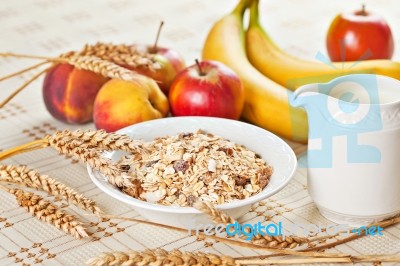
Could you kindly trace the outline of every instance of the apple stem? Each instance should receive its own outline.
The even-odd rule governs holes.
[[[195,59],[196,64],[198,68],[200,76],[204,76],[205,75],[201,67],[200,63],[198,59]]]
[[[157,46],[158,42],[162,27],[163,27],[164,23],[164,21],[161,21],[159,26],[155,41],[155,42],[152,49],[154,51],[152,52],[157,52]]]
[[[362,4],[361,15],[365,16],[366,15],[365,4]]]

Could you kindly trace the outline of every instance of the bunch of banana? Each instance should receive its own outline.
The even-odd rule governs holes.
[[[389,60],[369,60],[352,62],[334,63],[326,64],[322,62],[303,60],[288,54],[277,46],[260,26],[258,12],[258,1],[256,0],[251,4],[250,13],[250,21],[248,29],[246,33],[246,48],[249,61],[262,73],[276,82],[292,90],[304,84],[326,82],[339,76],[358,73],[367,73],[384,75],[398,79],[400,79],[400,63]]]
[[[242,115],[244,119],[290,140],[306,143],[308,131],[307,115],[303,109],[296,108],[289,106],[289,98],[293,90],[304,84],[326,82],[338,76],[357,73],[371,73],[384,75],[400,79],[400,63],[387,60],[371,60],[355,62],[325,64],[321,62],[301,60],[286,53],[277,46],[273,42],[261,27],[258,18],[258,0],[241,0],[235,9],[216,23],[209,33],[203,48],[203,58],[222,62],[230,67],[240,76],[245,88],[246,101]],[[250,21],[248,30],[245,35],[243,24],[243,13],[250,6]]]
[[[289,101],[290,91],[266,77],[251,65],[246,56],[245,41],[245,33],[243,27],[243,14],[252,0],[242,0],[232,12],[221,19],[215,24],[209,33],[203,48],[203,58],[222,62],[234,70],[240,76],[245,88],[245,104],[242,116],[245,120],[264,128],[281,136],[289,139],[305,143],[307,140],[308,129],[307,116],[304,110],[299,108],[294,108],[289,105]]]

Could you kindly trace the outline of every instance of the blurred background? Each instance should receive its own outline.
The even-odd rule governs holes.
[[[160,20],[164,20],[165,24],[160,40],[160,45],[171,47],[183,54],[188,64],[200,55],[202,44],[208,31],[215,21],[230,10],[238,2],[234,0],[188,0],[184,1],[174,0],[163,1],[159,0],[99,0],[81,1],[47,0],[27,1],[2,0],[0,8],[0,26],[1,32],[0,51],[10,51],[53,56],[68,50],[80,48],[83,44],[104,41],[119,43],[153,43]],[[395,0],[380,1],[376,0],[352,1],[343,0],[327,1],[297,0],[261,0],[261,19],[266,30],[281,47],[294,54],[302,57],[313,58],[318,51],[325,52],[325,36],[330,23],[335,16],[342,11],[359,9],[364,3],[367,10],[377,12],[386,18],[392,30],[397,48],[393,57],[398,59],[400,54],[400,2]],[[12,67],[0,59],[1,73],[5,73],[5,68]]]

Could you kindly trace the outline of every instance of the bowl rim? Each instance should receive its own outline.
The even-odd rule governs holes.
[[[218,120],[225,123],[237,123],[247,127],[262,131],[284,145],[287,150],[292,160],[292,169],[287,179],[274,189],[266,193],[261,192],[248,198],[240,200],[235,200],[231,202],[218,205],[215,205],[215,208],[221,210],[227,210],[247,206],[263,200],[277,193],[285,187],[293,178],[297,168],[297,158],[292,148],[282,139],[276,135],[260,127],[240,121],[222,118],[198,116],[186,116],[182,117],[172,117],[162,118],[162,120],[194,120],[192,119],[201,120]],[[153,203],[151,203],[134,198],[124,193],[107,182],[102,174],[94,170],[87,163],[87,169],[89,176],[95,185],[101,190],[110,196],[118,200],[138,208],[166,213],[187,214],[198,214],[202,212],[192,207],[169,206]],[[144,126],[148,124],[156,124],[160,119],[156,119],[135,124],[121,129],[115,132],[123,134],[128,130],[139,125]],[[115,151],[107,152],[109,156]],[[268,187],[267,185],[264,189]]]

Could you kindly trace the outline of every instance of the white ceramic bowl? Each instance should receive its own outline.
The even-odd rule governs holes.
[[[281,139],[275,135],[261,128],[245,123],[233,120],[205,117],[176,117],[153,120],[133,125],[118,131],[118,133],[126,134],[135,139],[143,139],[146,141],[150,141],[157,137],[178,134],[184,132],[195,132],[200,129],[204,130],[208,132],[228,139],[236,143],[241,144],[260,155],[267,163],[273,167],[274,171],[269,183],[262,192],[249,198],[219,205],[216,207],[230,215],[234,218],[238,218],[247,212],[253,204],[269,197],[281,190],[290,181],[294,174],[297,166],[297,162],[296,157],[292,149]],[[174,226],[186,228],[200,224],[210,223],[206,215],[191,207],[185,207],[165,206],[158,204],[150,203],[133,198],[108,183],[103,176],[96,171],[94,171],[88,166],[88,172],[92,180],[100,189],[114,198],[128,204],[132,205],[139,214],[151,221]],[[110,158],[117,159],[124,154],[121,152],[109,152],[104,155]]]

